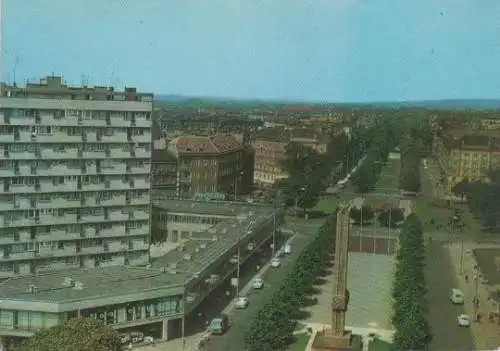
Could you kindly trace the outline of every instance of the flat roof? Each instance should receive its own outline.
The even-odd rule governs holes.
[[[251,235],[273,220],[273,212],[268,209],[267,212],[248,211],[239,217],[220,222],[205,232],[194,234],[192,238],[182,244],[183,250],[174,249],[163,256],[153,259],[149,268],[145,267],[116,266],[86,269],[73,269],[61,270],[34,275],[17,276],[0,283],[0,299],[22,301],[54,303],[67,303],[86,300],[102,300],[108,298],[115,298],[115,300],[107,300],[107,304],[128,302],[121,299],[116,302],[116,298],[130,295],[129,301],[167,296],[166,290],[184,286],[195,274],[204,272],[209,265],[235,246],[237,242]],[[66,276],[82,283],[84,287],[81,291],[62,285]],[[37,287],[37,293],[29,292],[30,283]],[[189,260],[185,255],[190,255]]]
[[[152,196],[153,206],[173,213],[180,213],[204,215],[222,216],[235,217],[242,213],[246,213],[250,211],[260,214],[269,213],[269,211],[273,211],[275,207],[271,205],[261,204],[252,204],[244,202],[214,201],[204,201],[184,200],[168,199],[166,195],[162,196],[165,192],[158,190]]]
[[[141,292],[171,286],[183,285],[186,277],[182,275],[164,273],[158,269],[150,269],[143,267],[113,266],[111,267],[84,269],[71,269],[49,272],[41,274],[14,277],[0,283],[0,298],[7,299],[56,303],[117,296],[129,293]],[[65,277],[71,278],[84,284],[83,290],[77,290],[71,287],[65,287],[63,283]],[[30,283],[37,287],[37,293],[28,291]]]
[[[194,234],[192,238],[182,245],[183,250],[174,249],[170,251],[165,255],[152,260],[152,267],[168,267],[180,273],[194,274],[205,270],[207,266],[234,247],[239,241],[244,239],[251,235],[273,220],[273,213],[268,212],[267,214],[251,215],[244,218],[223,221],[212,227],[211,231],[202,233]],[[188,260],[184,258],[187,255],[191,255],[191,259]],[[175,268],[171,265],[175,262]],[[201,248],[203,244],[206,248]]]

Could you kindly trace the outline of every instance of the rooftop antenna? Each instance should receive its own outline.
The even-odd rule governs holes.
[[[16,54],[13,70],[13,83],[15,86],[16,82],[16,75],[17,67],[19,62],[19,58]]]

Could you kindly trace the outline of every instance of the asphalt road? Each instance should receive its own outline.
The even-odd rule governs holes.
[[[429,351],[449,351],[474,350],[474,343],[469,329],[457,327],[457,316],[465,311],[463,307],[451,304],[450,299],[451,289],[457,286],[455,272],[448,254],[438,241],[434,241],[428,244],[427,251],[427,267],[426,276],[428,289],[429,313],[429,321],[434,338],[429,347]]]
[[[263,275],[264,281],[264,287],[259,290],[250,290],[247,295],[250,303],[246,310],[239,310],[233,309],[229,314],[229,319],[232,327],[222,336],[213,336],[211,341],[206,348],[207,351],[244,351],[244,334],[247,329],[261,308],[269,301],[273,294],[280,286],[281,282],[291,268],[303,249],[314,237],[317,227],[311,226],[302,227],[298,224],[296,227],[299,233],[294,239],[292,245],[292,253],[281,258],[281,267],[277,268],[271,268]]]

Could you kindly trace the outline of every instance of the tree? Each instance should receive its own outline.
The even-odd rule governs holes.
[[[69,350],[76,351],[107,351],[112,350],[117,351],[121,349],[121,343],[117,332],[106,326],[100,321],[93,318],[75,318],[47,329],[40,330],[32,337],[27,339],[16,351],[36,351],[40,350],[49,351]]]
[[[375,214],[374,210],[369,206],[365,205],[363,205],[361,209],[354,207],[350,210],[350,218],[354,220],[355,222],[359,224],[360,223],[365,224],[369,222],[374,218]]]
[[[247,351],[270,351],[278,349],[284,349],[292,337],[299,316],[300,308],[304,306],[308,292],[325,265],[330,259],[330,253],[334,244],[334,236],[331,232],[335,230],[335,221],[333,218],[326,221],[319,229],[314,239],[299,256],[294,266],[282,282],[280,288],[270,297],[269,301],[259,312],[246,331],[244,338]]]
[[[424,271],[425,269],[425,246],[422,225],[417,217],[413,214],[407,218],[402,227],[399,239],[399,250],[397,256],[397,261],[393,284],[392,294],[393,300],[393,317],[392,319],[395,331],[393,342],[396,350],[424,350],[429,342],[431,337],[430,329],[427,320],[428,307],[426,296],[427,291],[426,288]]]
[[[464,179],[453,186],[451,190],[455,195],[463,198],[467,196],[470,196],[472,190],[471,185],[467,179]]]
[[[379,223],[383,226],[393,228],[399,227],[397,226],[406,219],[405,218],[403,211],[399,208],[391,208],[385,210],[379,214],[378,219]]]

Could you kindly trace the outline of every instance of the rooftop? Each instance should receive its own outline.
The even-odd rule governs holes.
[[[175,148],[178,154],[221,154],[241,150],[242,146],[233,136],[227,135],[217,135],[213,136],[182,136],[175,139],[170,142],[170,145]]]
[[[189,274],[194,274],[204,271],[210,263],[216,260],[236,245],[238,241],[243,239],[251,235],[273,219],[273,214],[268,212],[267,214],[259,215],[251,213],[244,217],[242,216],[238,219],[233,219],[220,222],[211,228],[207,232],[195,234],[190,240],[179,247],[180,249],[172,250],[163,256],[153,260],[152,267],[166,267],[180,273]]]
[[[289,140],[289,136],[285,128],[283,127],[270,127],[268,128],[264,128],[258,131],[255,136],[255,140],[263,141],[280,142],[286,142],[286,144]]]
[[[174,286],[183,285],[186,276],[164,273],[158,270],[136,267],[112,266],[114,267],[83,269],[72,269],[43,273],[43,274],[13,277],[0,284],[0,298],[29,301],[48,302],[68,302],[94,298],[112,297],[135,292],[143,292],[168,286]],[[72,287],[63,285],[65,276],[83,284],[83,289],[79,290]],[[37,287],[36,293],[29,291],[30,283]]]
[[[167,194],[166,194],[160,190],[152,194],[152,198],[153,206],[172,212],[203,215],[226,216],[236,216],[241,213],[247,213],[249,210],[259,214],[269,213],[273,208],[273,206],[262,204],[250,204],[243,202],[213,201],[203,201],[183,200],[169,199]]]

